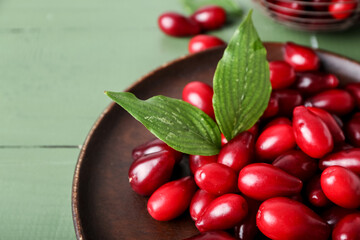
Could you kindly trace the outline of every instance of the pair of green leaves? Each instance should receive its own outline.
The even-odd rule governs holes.
[[[216,69],[213,81],[214,94],[213,99],[213,105],[217,124],[207,115],[197,108],[181,100],[169,98],[164,96],[156,96],[144,101],[136,98],[133,94],[126,92],[105,92],[109,97],[121,106],[140,122],[157,137],[175,149],[188,154],[199,155],[214,155],[219,153],[221,145],[220,130],[229,141],[241,132],[246,130],[253,126],[263,113],[267,107],[271,91],[271,85],[269,79],[269,68],[266,59],[266,51],[253,25],[250,12],[234,34],[229,43]]]

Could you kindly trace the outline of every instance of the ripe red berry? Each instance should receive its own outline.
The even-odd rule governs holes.
[[[270,79],[272,87],[272,89],[280,89],[288,87],[294,83],[295,79],[295,72],[293,68],[287,63],[284,61],[273,61],[269,62],[270,75]]]
[[[309,157],[301,151],[299,150],[292,150],[283,154],[276,158],[272,164],[274,166],[279,168],[303,181],[306,181],[312,177],[313,177],[316,172],[317,168],[317,161]]]
[[[255,149],[257,157],[262,160],[267,162],[271,162],[280,155],[284,153],[289,150],[293,149],[296,145],[292,126],[285,124],[280,124],[278,125],[274,125],[264,130],[260,135],[257,140]]]
[[[257,225],[261,232],[271,239],[285,240],[288,239],[308,239],[327,240],[330,234],[330,228],[320,217],[309,208],[303,204],[298,202],[297,201],[282,197],[278,197],[269,199],[262,203],[257,214]]]
[[[155,219],[159,221],[167,221],[175,218],[182,214],[189,206],[192,198],[196,190],[196,186],[194,180],[190,177],[186,177],[181,179],[166,183],[155,191],[148,200],[147,207],[149,214]]]
[[[321,186],[323,191],[328,199],[336,204],[341,207],[346,208],[354,209],[360,207],[360,178],[353,172],[345,168],[338,166],[333,166],[325,169],[321,176]]]
[[[330,5],[328,9],[333,18],[338,19],[345,19],[349,17],[354,13],[358,3],[352,0],[332,0]]]
[[[294,109],[293,118],[293,126],[296,142],[302,151],[311,157],[316,158],[321,158],[326,154],[332,151],[334,145],[332,136],[330,131],[326,124],[317,116],[311,112],[304,106],[299,106]]]
[[[159,28],[166,34],[170,36],[178,37],[189,36],[195,35],[200,33],[201,29],[198,23],[197,23],[191,19],[184,16],[180,14],[173,12],[167,12],[159,16],[158,21]]]
[[[332,239],[335,240],[345,240],[343,239],[349,240],[353,240],[360,239],[360,213],[356,212],[348,215],[341,219],[336,225],[333,231],[332,235]]]
[[[295,70],[300,72],[303,71],[310,71],[319,69],[320,61],[318,57],[314,51],[310,48],[303,46],[298,45],[290,42],[285,43],[285,49],[284,58],[286,62],[292,66]]]
[[[204,51],[204,50],[218,46],[221,46],[226,44],[224,41],[217,37],[209,35],[198,35],[194,37],[189,41],[188,48],[189,53],[194,53]]]
[[[306,100],[305,105],[306,106],[315,107],[323,109],[329,112],[330,113],[335,114],[341,116],[349,113],[353,110],[355,106],[355,102],[353,98],[347,91],[339,89],[331,89],[317,94]]]
[[[195,221],[202,216],[202,215],[208,206],[217,196],[209,193],[203,190],[199,189],[195,194],[192,199],[190,205],[190,214],[191,218]]]
[[[237,192],[237,175],[233,169],[229,167],[219,163],[211,163],[203,166],[197,170],[194,177],[197,185],[202,189],[212,194],[217,195],[222,195],[226,193]]]
[[[234,171],[239,172],[243,167],[251,162],[253,158],[255,141],[252,133],[246,131],[239,134],[229,142],[225,145],[223,147],[220,151],[218,159],[218,163],[231,167]]]
[[[182,153],[177,151],[170,147],[164,142],[159,139],[156,138],[134,148],[132,152],[132,156],[134,160],[136,160],[141,157],[145,155],[148,155],[157,152],[164,151],[168,151],[174,157],[175,161],[176,162],[177,162],[181,161],[182,157]]]
[[[223,134],[222,132],[221,134],[221,146],[223,146],[228,143],[228,140],[226,138]]]
[[[160,151],[162,152],[157,152],[143,156],[134,161],[130,167],[128,174],[129,182],[133,190],[139,194],[147,196],[151,194],[162,185],[167,182],[170,178],[172,173],[175,162],[174,158],[172,154],[166,151]]]
[[[325,195],[321,188],[320,179],[320,175],[318,175],[314,177],[307,183],[306,188],[306,193],[308,201],[314,206],[317,207],[325,207],[331,204],[331,203],[327,197]]]
[[[353,149],[348,149],[344,150],[334,153],[328,155],[324,158],[320,160],[319,165],[319,169],[323,170],[328,167],[335,166],[340,166],[348,169],[359,175],[360,175],[360,149],[358,148],[351,148]]]
[[[355,113],[346,125],[345,131],[346,129],[346,135],[350,142],[350,143],[356,147],[360,147],[360,112],[356,112],[358,113]]]
[[[269,118],[277,115],[279,111],[279,102],[277,97],[273,94],[271,94],[268,104],[268,105],[264,112],[262,116],[262,119],[267,118]]]
[[[238,183],[238,187],[241,192],[245,195],[251,198],[262,201],[273,197],[282,196],[290,196],[296,194],[300,192],[302,188],[302,181],[280,169],[269,164],[263,163],[255,163],[247,166],[242,169],[239,174]]]
[[[327,73],[317,72],[298,72],[297,75],[296,81],[294,85],[297,90],[306,95],[312,95],[320,92],[326,90],[335,88],[338,86],[339,82],[338,78],[335,75]]]
[[[213,30],[221,27],[225,24],[226,20],[226,12],[222,7],[216,6],[206,6],[199,9],[191,15],[191,19],[196,22],[200,25],[201,29],[206,30]]]
[[[197,81],[195,81],[188,83],[184,88],[182,94],[182,99],[187,102],[200,109],[203,111],[212,118],[215,119],[213,106],[212,103],[213,92],[213,88],[205,83]]]
[[[360,83],[350,83],[348,84],[347,84],[345,88],[353,97],[356,103],[357,108],[359,109],[360,107]]]
[[[243,197],[239,195],[235,194],[226,194],[217,198],[210,203],[202,215],[195,223],[200,232],[216,230],[223,230],[228,229],[233,227],[246,217],[248,211],[248,207],[247,203]]]

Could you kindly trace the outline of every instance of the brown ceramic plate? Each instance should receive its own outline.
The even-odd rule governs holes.
[[[138,122],[116,104],[111,103],[101,115],[91,130],[81,151],[75,171],[72,194],[72,203],[73,217],[76,233],[78,239],[105,239],[180,240],[198,233],[187,212],[173,221],[165,222],[154,221],[147,212],[146,208],[147,198],[135,194],[129,186],[127,175],[129,167],[132,161],[131,154],[132,149],[138,145],[154,137]],[[142,78],[127,90],[144,99],[160,94],[181,99],[182,88],[190,81],[201,81],[211,84],[213,75],[217,64],[222,55],[224,48],[218,48],[184,57],[163,66]],[[337,55],[322,51],[317,51],[321,59],[324,70],[334,73],[345,83],[351,81],[360,81],[360,63],[345,58]],[[268,53],[268,60],[281,60],[283,43],[265,43]],[[187,158],[176,168],[175,173],[178,177],[189,173],[186,169]]]

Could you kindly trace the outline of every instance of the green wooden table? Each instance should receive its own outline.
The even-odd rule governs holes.
[[[167,10],[183,11],[179,0],[105,0],[30,0],[0,1],[0,68],[1,72],[0,89],[0,187],[1,191],[0,206],[0,239],[75,239],[71,211],[71,188],[74,169],[81,145],[93,123],[110,101],[103,93],[104,90],[122,90],[146,73],[168,61],[187,54],[187,39],[178,39],[167,37],[158,30],[156,22],[158,15]],[[256,9],[253,19],[263,41],[285,41],[290,40],[301,44],[310,45],[312,39],[316,38],[320,48],[330,50],[360,61],[360,28],[341,33],[315,34],[293,31],[274,23],[263,16]],[[228,41],[237,24],[212,33]],[[241,4],[245,12],[254,5],[248,0],[244,0]]]

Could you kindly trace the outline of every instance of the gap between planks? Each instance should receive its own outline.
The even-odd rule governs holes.
[[[0,145],[0,149],[33,149],[37,148],[44,149],[81,149],[82,147],[82,145]]]

